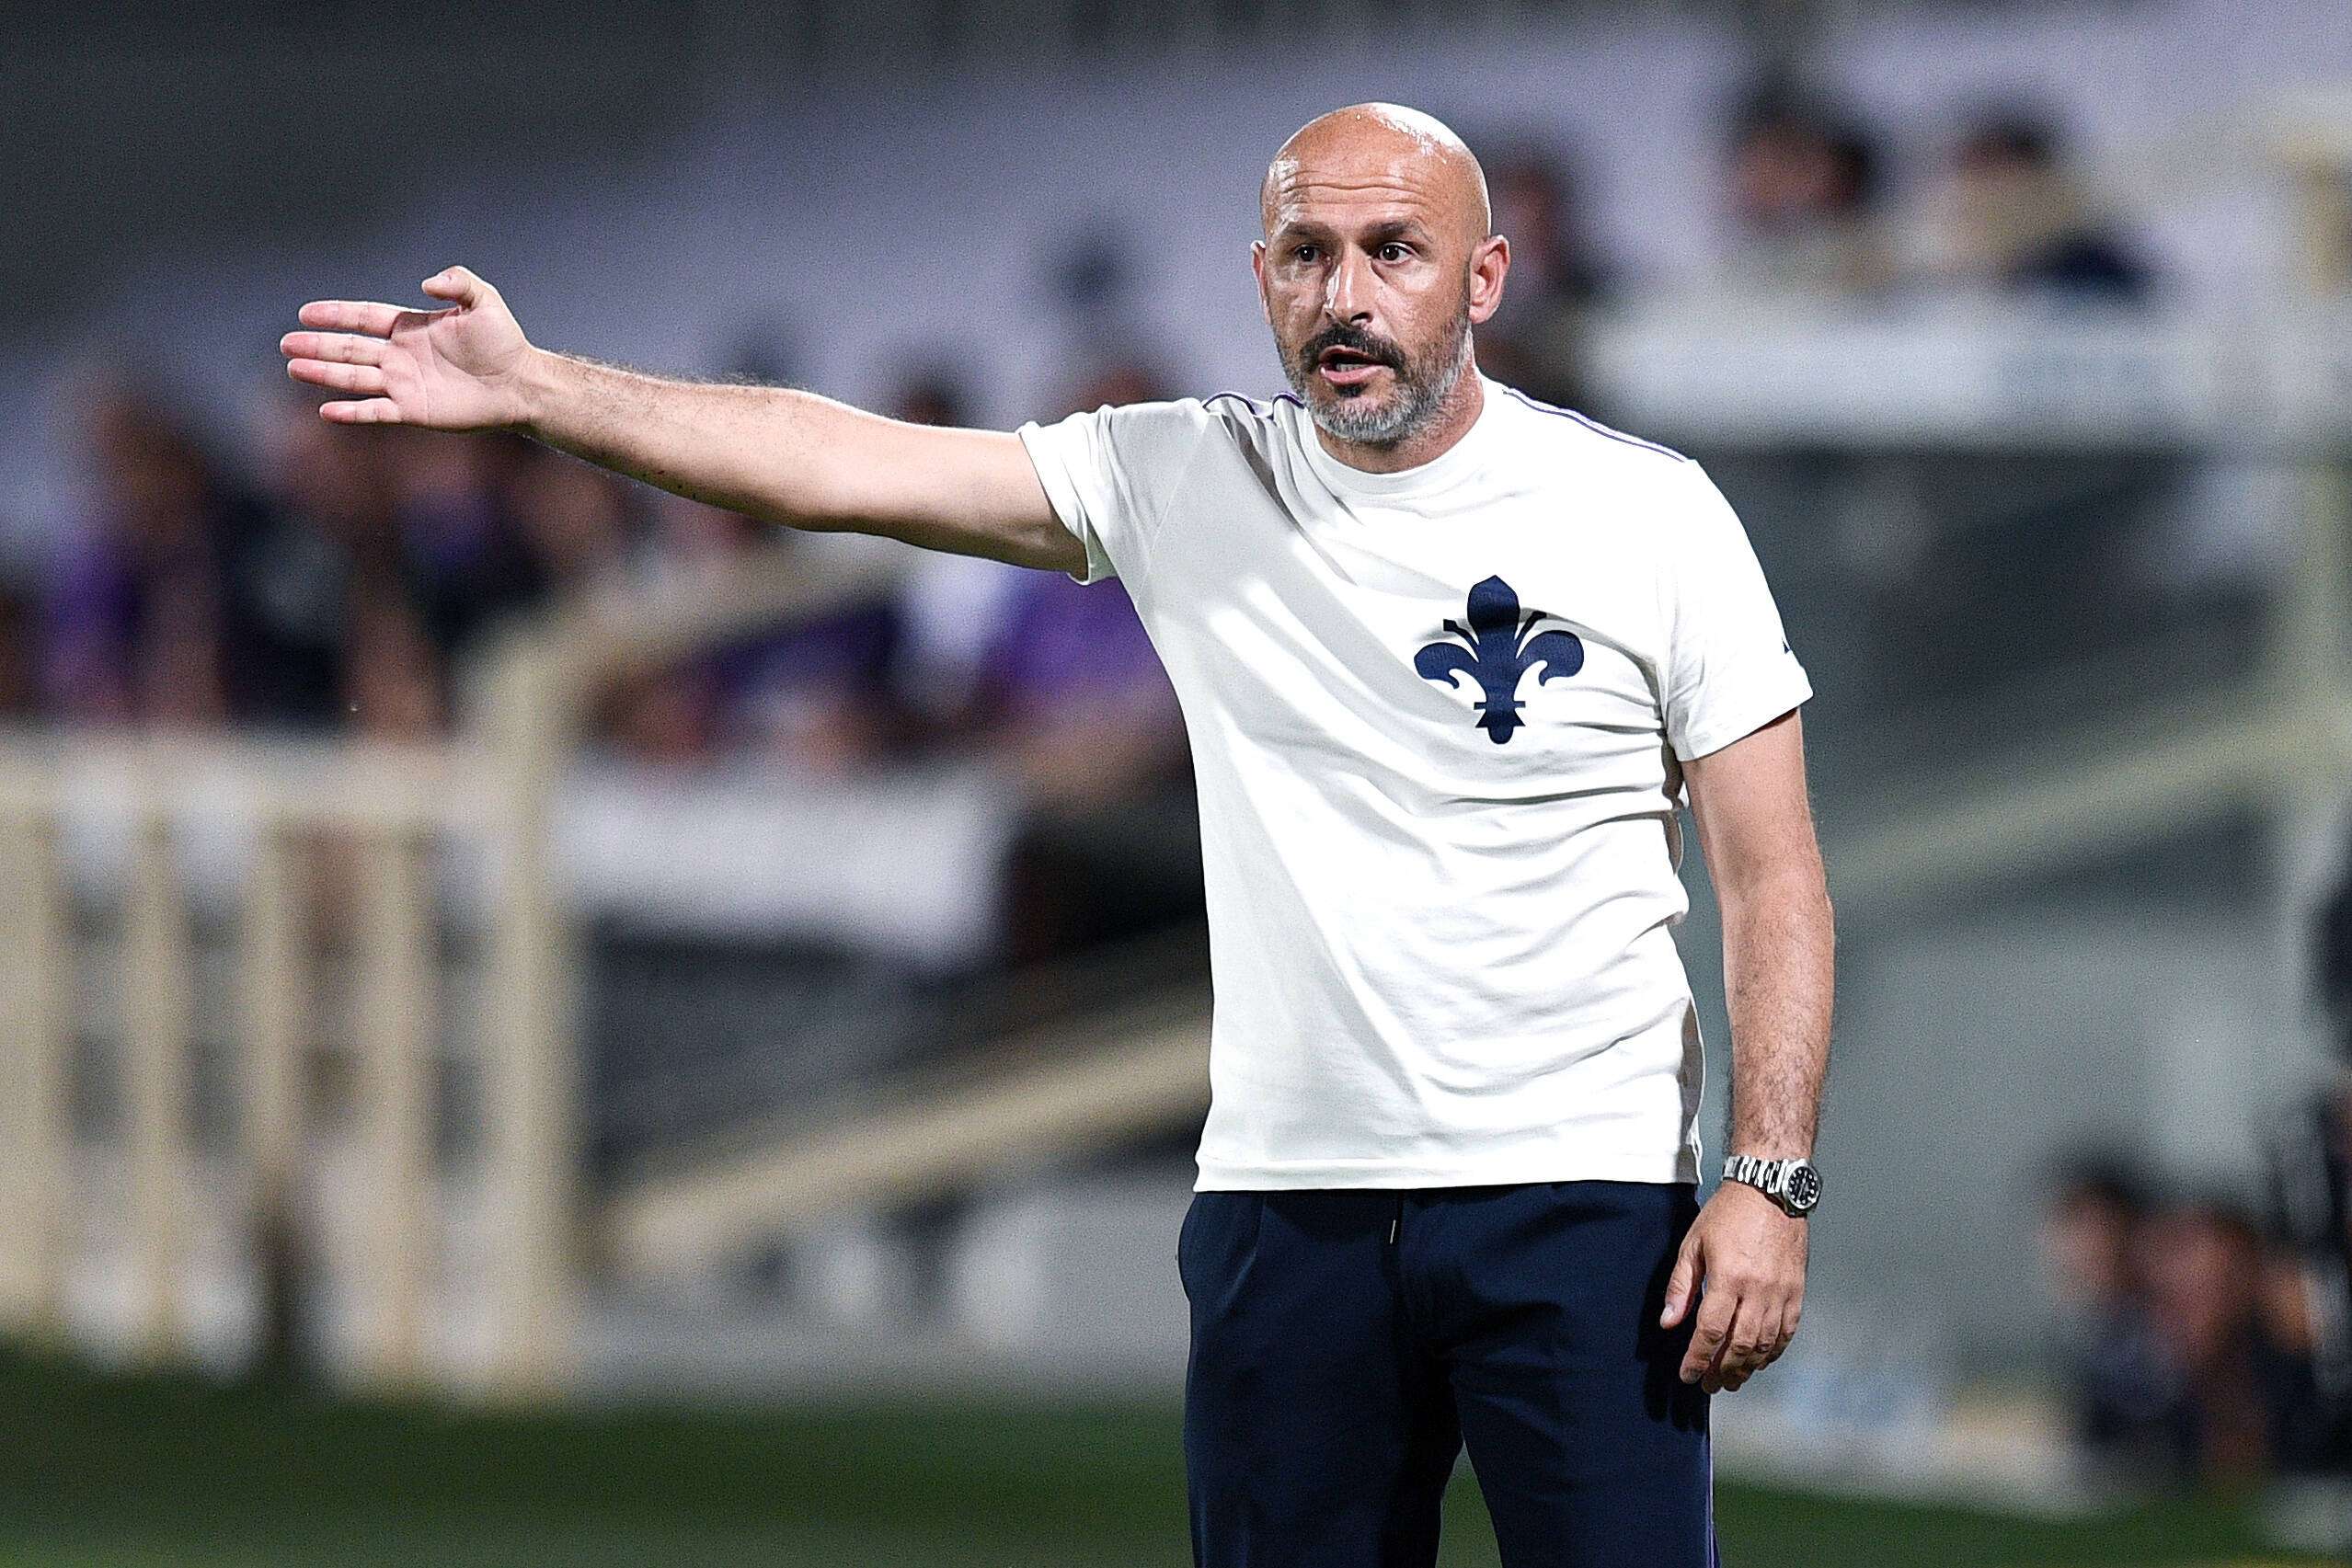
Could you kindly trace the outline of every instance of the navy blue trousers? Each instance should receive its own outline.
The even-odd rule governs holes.
[[[1183,1427],[1195,1568],[1428,1568],[1437,1561],[1441,1494],[1465,1446],[1509,1568],[1716,1568],[1706,1394],[1677,1376],[1696,1312],[1671,1332],[1658,1328],[1667,1275],[1698,1206],[1693,1184],[1582,1181],[1440,1188],[1195,1192],[1179,1233],[1177,1259],[1192,1323]]]

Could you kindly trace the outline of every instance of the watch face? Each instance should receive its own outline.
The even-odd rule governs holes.
[[[1791,1207],[1799,1214],[1808,1211],[1818,1204],[1821,1191],[1821,1180],[1818,1172],[1808,1164],[1795,1166],[1787,1175],[1785,1191]]]

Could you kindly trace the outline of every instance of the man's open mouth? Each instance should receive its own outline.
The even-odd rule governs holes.
[[[1336,346],[1325,349],[1317,356],[1318,372],[1332,385],[1344,387],[1359,385],[1370,381],[1376,372],[1389,368],[1385,362],[1358,350]]]

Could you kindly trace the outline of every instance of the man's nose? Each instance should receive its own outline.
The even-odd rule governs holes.
[[[1360,325],[1371,314],[1371,276],[1368,259],[1359,255],[1342,255],[1334,266],[1326,282],[1325,311],[1334,320]]]

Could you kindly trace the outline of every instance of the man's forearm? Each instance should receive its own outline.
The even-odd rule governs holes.
[[[602,362],[534,349],[519,375],[523,429],[548,444],[673,493],[760,520],[807,529],[858,531],[931,548],[1067,572],[1084,567],[1084,549],[1056,518],[1027,452],[1011,432],[924,426],[892,419],[811,393],[780,387],[668,380]]]
[[[764,521],[820,526],[840,521],[835,498],[826,493],[824,452],[842,444],[845,423],[872,417],[815,395],[779,387],[670,380],[579,357],[534,349],[521,375],[526,432],[556,448],[676,494]]]
[[[1766,1158],[1809,1157],[1813,1150],[1829,1055],[1834,979],[1834,935],[1831,911],[1817,861],[1811,867],[1784,867],[1754,886],[1727,891],[1722,895],[1724,956],[1732,1042],[1729,1150]]]

